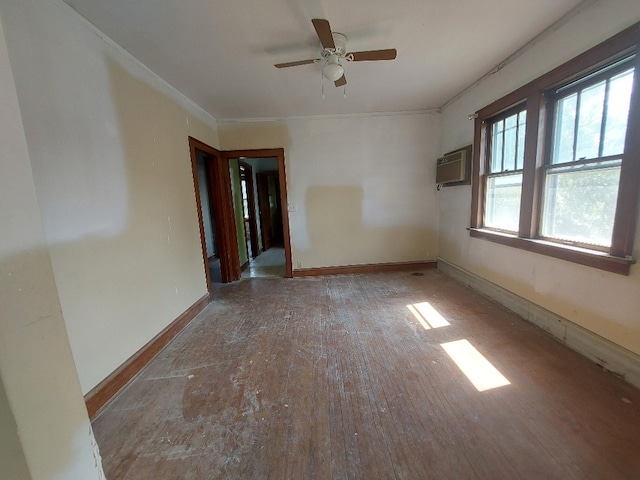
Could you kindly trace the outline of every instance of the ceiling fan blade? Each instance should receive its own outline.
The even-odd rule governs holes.
[[[312,22],[322,45],[324,49],[335,49],[335,45],[330,25],[328,21],[324,19],[312,19]]]
[[[345,75],[343,74],[339,79],[334,82],[336,87],[338,87],[343,86],[347,84],[347,81]]]
[[[397,53],[396,49],[386,49],[382,50],[373,50],[369,51],[353,52],[346,55],[348,56],[352,56],[354,61],[367,61],[388,60],[392,60],[397,57]]]
[[[284,68],[302,65],[311,64],[320,61],[320,59],[307,59],[309,60],[296,61],[284,63],[277,64],[273,65],[277,68]]]

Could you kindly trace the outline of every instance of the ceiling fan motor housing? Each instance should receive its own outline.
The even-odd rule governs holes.
[[[346,55],[346,49],[347,37],[343,34],[335,32],[332,32],[334,42],[335,46],[335,50],[333,51],[330,49],[323,49],[321,53],[322,57],[325,58],[333,54],[335,54],[342,58]]]

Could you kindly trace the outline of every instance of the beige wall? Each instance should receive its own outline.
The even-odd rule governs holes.
[[[206,293],[206,288],[188,143],[189,134],[215,147],[219,146],[214,120],[108,40],[60,0],[6,0],[1,7],[36,188],[59,296],[83,393],[91,389]]]
[[[603,337],[640,355],[640,268],[632,265],[630,276],[621,276],[469,237],[465,228],[469,226],[471,194],[470,187],[445,188],[439,193],[440,215],[440,256],[450,262],[503,287]],[[635,0],[610,0],[598,2],[584,9],[557,29],[542,38],[511,63],[478,83],[445,108],[442,113],[443,129],[441,153],[473,140],[473,122],[468,120],[468,115],[560,64],[604,40],[640,19],[640,4]],[[636,259],[640,254],[640,232],[637,232],[634,253]]]
[[[99,480],[104,478],[98,451],[91,429],[72,355],[62,314],[36,196],[29,156],[3,29],[10,20],[2,9],[0,13],[0,170],[0,284],[0,457],[0,476],[4,479],[26,480],[75,479]]]
[[[415,113],[410,114],[322,117],[250,122],[219,122],[220,147],[226,150],[248,148],[285,148],[293,269],[347,265],[434,260],[438,251],[438,212],[435,182],[435,165],[440,135],[439,113]]]

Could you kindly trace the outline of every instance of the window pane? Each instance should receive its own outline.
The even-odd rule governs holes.
[[[574,160],[573,149],[574,141],[576,110],[577,98],[577,94],[573,94],[558,101],[556,109],[556,123],[554,133],[554,143],[552,163],[555,164],[568,162]]]
[[[503,139],[504,121],[500,121],[493,124],[493,137],[491,149],[491,173],[502,172],[502,161]]]
[[[504,158],[503,171],[511,171],[515,170],[515,162],[517,138],[516,136],[517,132],[517,114],[505,119],[505,129],[504,152]]]
[[[630,102],[631,93],[633,82],[633,70],[629,70],[612,78],[610,82],[610,87],[607,108],[606,123],[603,148],[603,156],[616,155],[623,153]]]
[[[599,157],[599,151],[606,82],[604,81],[587,88],[581,91],[577,137],[576,146],[576,160],[585,159],[590,159]]]
[[[545,185],[541,232],[542,236],[574,242],[604,246],[610,246],[617,198],[620,169],[620,161],[602,163],[596,169],[593,165],[578,167],[570,167],[547,172]]]
[[[522,183],[522,173],[492,177],[487,177],[487,184],[484,225],[487,227],[516,232],[518,231],[519,223],[520,202]]]
[[[518,118],[518,131],[517,146],[516,169],[518,170],[523,169],[524,161],[524,146],[525,142],[526,122],[526,111],[524,111],[519,113]]]

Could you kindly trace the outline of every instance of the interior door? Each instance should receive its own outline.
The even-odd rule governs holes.
[[[196,197],[206,280],[209,293],[213,292],[212,285],[211,272],[209,266],[203,220],[197,165],[198,151],[204,156],[208,172],[209,192],[212,215],[216,226],[216,246],[220,261],[221,279],[223,283],[229,282],[239,279],[241,275],[239,261],[237,237],[233,210],[231,184],[229,173],[229,163],[227,158],[223,157],[219,151],[189,136],[194,186],[196,191]]]
[[[263,246],[263,251],[268,250],[272,245],[273,232],[271,210],[269,200],[269,178],[268,174],[262,173],[257,173],[256,176],[258,195],[258,204],[261,227],[262,240]]]
[[[244,162],[240,162],[241,180],[245,182],[247,201],[247,212],[248,221],[249,241],[251,248],[251,256],[254,258],[259,255],[258,238],[258,230],[256,218],[256,207],[254,191],[253,174],[253,170],[251,166]]]

